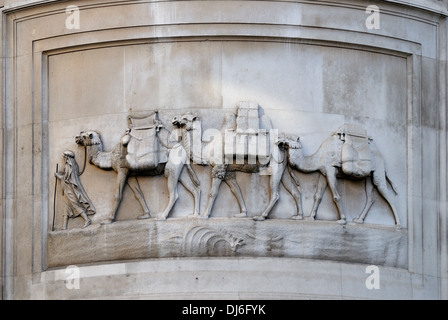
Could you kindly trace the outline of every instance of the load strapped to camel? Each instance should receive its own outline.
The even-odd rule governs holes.
[[[236,120],[236,127],[226,129],[225,136],[225,142],[224,153],[226,163],[231,164],[229,163],[243,164],[246,158],[248,164],[256,164],[257,160],[262,164],[266,164],[269,162],[270,154],[270,141],[269,130],[265,128],[260,128],[260,119],[258,102],[242,101],[239,102]]]
[[[342,141],[344,141],[341,152],[342,170],[345,174],[356,177],[366,177],[374,168],[373,158],[371,154],[371,137],[367,136],[367,131],[361,126],[350,124],[345,124],[338,129],[336,133]]]
[[[128,167],[137,170],[147,170],[151,168],[156,168],[161,163],[167,162],[167,153],[165,148],[161,147],[158,138],[159,131],[163,126],[158,118],[158,112],[154,111],[151,115],[142,117],[129,115],[128,118],[130,126],[127,132],[128,139],[127,146],[126,162]]]

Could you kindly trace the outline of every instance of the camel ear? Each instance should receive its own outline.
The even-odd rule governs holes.
[[[89,133],[89,138],[92,139],[93,138],[93,134],[91,133]]]

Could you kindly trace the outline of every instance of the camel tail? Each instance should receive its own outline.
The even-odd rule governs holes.
[[[198,187],[200,186],[200,182],[196,174],[191,165],[191,164],[188,163],[184,164],[186,165],[187,171],[191,179],[197,188]]]
[[[388,176],[386,172],[386,179],[392,188],[396,195],[398,195],[398,191],[393,183]]]

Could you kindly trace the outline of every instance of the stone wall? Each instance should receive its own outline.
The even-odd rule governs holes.
[[[448,298],[447,225],[446,1],[287,1],[4,1],[2,9],[2,205],[0,246],[2,250],[1,279],[3,299],[106,298],[280,298],[444,299]],[[366,288],[366,266],[379,267],[381,289]],[[67,266],[79,267],[80,289],[69,290],[65,284]],[[80,175],[67,176],[68,162],[77,164]],[[156,165],[140,162],[149,157],[149,149],[159,159]],[[65,217],[68,203],[75,217]],[[233,150],[226,134],[236,139]],[[233,163],[219,162],[230,154]],[[128,162],[135,154],[138,168]],[[77,210],[88,212],[87,222]],[[260,154],[268,148],[267,160]]]

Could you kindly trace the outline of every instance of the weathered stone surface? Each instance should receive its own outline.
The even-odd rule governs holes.
[[[217,257],[221,256],[240,257],[295,257],[372,264],[400,268],[407,268],[407,231],[383,226],[350,224],[342,226],[335,222],[325,221],[296,221],[283,219],[267,220],[263,222],[256,222],[251,219],[212,218],[207,220],[197,219],[174,218],[164,221],[157,221],[153,219],[138,221],[122,221],[107,225],[93,225],[84,229],[76,228],[66,231],[49,232],[48,239],[47,260],[49,267],[84,264],[88,263],[136,259],[174,257]]]

